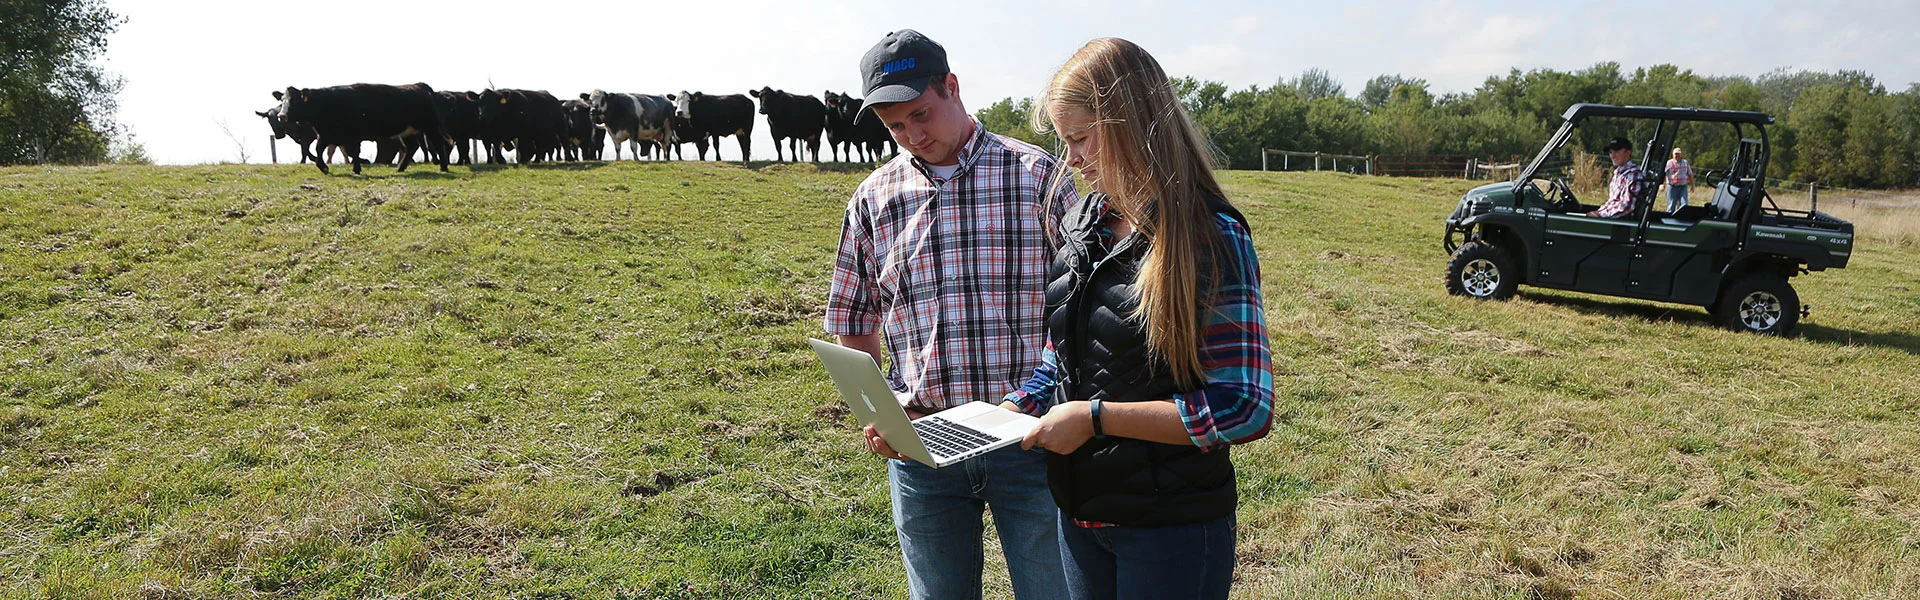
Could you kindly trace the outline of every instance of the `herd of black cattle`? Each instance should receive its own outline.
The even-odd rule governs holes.
[[[446,172],[452,154],[457,153],[455,164],[473,164],[472,146],[482,147],[490,164],[506,163],[503,151],[513,151],[517,162],[601,160],[607,138],[612,138],[616,161],[622,159],[621,146],[627,143],[635,160],[643,156],[685,159],[682,144],[693,143],[701,161],[711,145],[718,160],[721,137],[736,136],[743,162],[750,159],[750,138],[755,122],[753,101],[745,95],[710,95],[697,92],[662,95],[613,93],[597,90],[563,101],[543,90],[491,89],[479,93],[436,91],[423,82],[409,85],[362,84],[272,92],[281,104],[258,114],[269,121],[276,139],[291,137],[301,148],[301,162],[313,162],[325,174],[332,149],[341,149],[357,174],[367,162],[359,158],[360,141],[376,141],[375,163],[396,164],[404,172],[417,150]],[[847,160],[871,161],[899,151],[879,119],[854,120],[862,100],[828,91],[825,100],[768,88],[748,92],[760,101],[759,113],[766,116],[778,160],[788,160],[780,142],[787,141],[794,161],[802,160],[802,145],[819,162],[823,133],[836,161],[845,147]]]

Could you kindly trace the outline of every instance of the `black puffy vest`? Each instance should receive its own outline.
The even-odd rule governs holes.
[[[1168,363],[1150,358],[1142,325],[1125,318],[1137,308],[1136,274],[1148,247],[1143,236],[1130,236],[1096,265],[1092,257],[1099,244],[1099,209],[1106,199],[1095,193],[1080,201],[1062,222],[1064,241],[1053,262],[1045,292],[1047,332],[1061,363],[1060,388],[1055,391],[1058,401],[1101,399],[1105,403],[1165,400],[1184,390],[1172,375]],[[1053,498],[1069,518],[1140,527],[1201,523],[1232,514],[1237,503],[1235,480],[1227,446],[1205,451],[1193,445],[1175,445],[1112,436],[1090,440],[1070,455],[1049,454],[1048,475]],[[1245,218],[1222,199],[1208,197],[1209,207],[1246,224]]]

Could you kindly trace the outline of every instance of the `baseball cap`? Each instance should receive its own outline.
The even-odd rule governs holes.
[[[1615,137],[1606,144],[1605,150],[1610,151],[1622,149],[1631,149],[1632,145],[1630,141],[1623,137]]]
[[[934,78],[946,75],[950,71],[943,46],[912,29],[902,29],[888,34],[864,55],[859,66],[864,83],[864,98],[862,108],[856,115],[856,122],[872,105],[912,101],[925,91]]]

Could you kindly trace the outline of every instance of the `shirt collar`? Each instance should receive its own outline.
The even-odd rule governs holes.
[[[957,154],[959,168],[955,171],[953,179],[957,179],[970,170],[972,166],[982,154],[987,145],[986,140],[989,134],[983,125],[969,114],[969,120],[972,125],[972,134],[967,141],[962,144]],[[929,164],[918,157],[913,155],[911,162],[919,171],[929,179],[933,179]]]

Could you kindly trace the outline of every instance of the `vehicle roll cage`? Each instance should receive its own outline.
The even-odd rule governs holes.
[[[1659,121],[1654,136],[1646,146],[1643,160],[1651,161],[1653,157],[1663,156],[1670,147],[1679,122],[1709,122],[1730,123],[1735,129],[1735,140],[1745,139],[1744,125],[1752,125],[1758,132],[1763,154],[1769,146],[1765,125],[1774,124],[1774,119],[1764,113],[1745,111],[1634,106],[1619,106],[1584,103],[1571,106],[1561,115],[1564,122],[1549,141],[1513,182],[1516,200],[1526,182],[1531,181],[1541,167],[1572,135],[1573,130],[1585,119],[1595,117],[1618,117]],[[1750,175],[1757,180],[1764,181],[1765,172],[1755,172]],[[1759,170],[1764,171],[1764,159]]]

